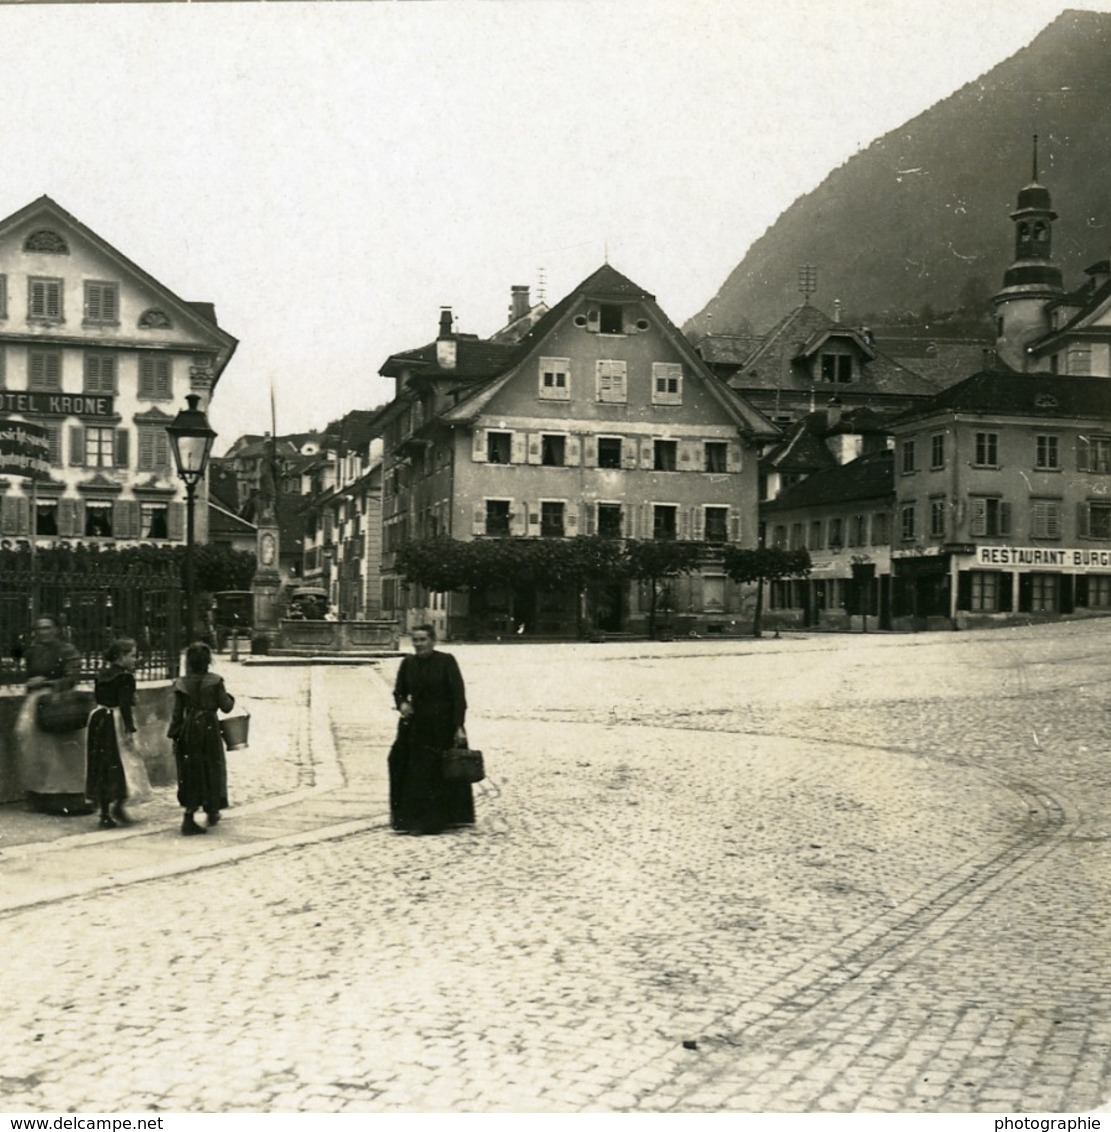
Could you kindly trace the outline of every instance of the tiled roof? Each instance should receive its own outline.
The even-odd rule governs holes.
[[[901,415],[900,422],[951,412],[966,412],[1047,419],[1101,417],[1111,422],[1111,378],[1052,374],[993,371],[978,373],[940,393],[931,402]]]
[[[994,341],[972,339],[952,340],[925,338],[911,338],[881,337],[876,339],[878,347],[889,357],[908,368],[931,384],[938,391],[960,382],[984,367],[985,351],[994,351]]]
[[[435,341],[419,348],[401,352],[390,357],[379,371],[384,376],[399,376],[403,368],[412,367],[416,374],[433,378],[447,378],[465,381],[483,380],[496,375],[512,363],[518,348],[516,343],[495,343],[467,336],[452,335],[456,345],[455,367],[448,369],[441,368],[437,359],[437,345]]]
[[[777,499],[760,505],[763,511],[776,512],[869,499],[880,499],[894,493],[894,454],[890,449],[885,449],[864,455],[849,463],[818,472],[783,492]]]
[[[702,358],[710,365],[725,365],[742,366],[765,339],[751,335],[708,335],[696,341],[696,349]]]

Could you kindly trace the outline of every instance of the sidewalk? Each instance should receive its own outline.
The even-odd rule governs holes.
[[[185,838],[180,835],[181,814],[173,785],[155,787],[153,800],[133,808],[134,826],[112,830],[98,830],[95,816],[62,818],[30,812],[21,804],[0,806],[0,913],[107,888],[216,866],[281,847],[315,842],[387,824],[386,782],[362,775],[356,787],[349,789],[335,748],[324,667],[235,664],[222,657],[219,669],[239,703],[251,713],[249,748],[228,754],[231,806],[218,827],[206,836]],[[383,707],[383,726],[393,722]]]

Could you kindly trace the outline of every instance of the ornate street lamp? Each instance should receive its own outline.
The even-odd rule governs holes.
[[[187,644],[191,642],[196,623],[194,571],[194,516],[196,487],[204,478],[210,453],[217,434],[211,428],[204,411],[199,408],[200,395],[191,394],[186,397],[188,408],[180,410],[172,422],[166,427],[177,473],[186,486],[186,539],[185,578],[187,609]]]

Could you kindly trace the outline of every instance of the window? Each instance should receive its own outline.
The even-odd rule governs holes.
[[[980,571],[970,571],[971,586],[970,597],[970,606],[972,612],[995,612],[999,610],[1000,574],[996,572]]]
[[[901,518],[901,536],[903,541],[913,541],[915,537],[915,530],[916,526],[915,517],[915,506],[911,504],[902,507],[900,512]]]
[[[35,534],[42,536],[58,536],[58,500],[40,500],[36,503],[35,526]]]
[[[677,535],[677,517],[678,507],[674,505],[667,505],[655,504],[653,508],[653,538],[658,539],[675,539]]]
[[[115,395],[117,388],[117,360],[114,354],[93,351],[84,353],[84,382],[83,391],[88,394],[100,394]]]
[[[604,304],[599,304],[598,313],[598,322],[599,332],[603,334],[623,334],[623,308],[618,304]]]
[[[705,471],[712,473],[725,473],[727,469],[727,442],[719,441],[709,441],[704,443]]]
[[[539,362],[539,396],[544,399],[561,400],[570,400],[570,360],[566,358],[546,358],[542,357]]]
[[[172,399],[171,358],[165,356],[145,354],[140,356],[140,367],[138,396],[143,399],[154,400]]]
[[[706,506],[704,514],[704,542],[716,544],[724,544],[727,540],[729,510],[728,506]]]
[[[1093,436],[1091,437],[1080,437],[1078,441],[1078,470],[1101,473],[1111,473],[1111,436]]]
[[[61,392],[62,388],[62,354],[60,350],[29,349],[29,390],[40,391]]]
[[[487,431],[487,463],[505,465],[511,463],[512,437],[511,432]]]
[[[159,472],[169,470],[170,456],[168,436],[165,427],[157,425],[139,425],[138,430],[138,470],[143,471],[152,471]]]
[[[821,380],[826,383],[841,384],[852,383],[852,357],[844,354],[823,354],[820,360]]]
[[[903,442],[901,450],[901,469],[904,474],[915,472],[915,440],[908,440]]]
[[[1030,612],[1056,612],[1058,608],[1059,575],[1034,573],[1029,575],[1031,601]]]
[[[890,540],[890,530],[889,526],[890,518],[889,514],[885,512],[873,513],[872,522],[872,545],[887,545]]]
[[[843,544],[843,519],[840,517],[834,517],[829,520],[829,548],[832,550],[840,550]]]
[[[935,498],[930,500],[930,538],[943,538],[945,534],[946,503],[944,498]]]
[[[772,544],[774,548],[781,549],[787,549],[787,529],[785,525],[781,524],[777,524],[773,529]]]
[[[561,501],[542,501],[541,506],[541,525],[540,529],[541,537],[550,538],[562,538],[564,534],[564,520],[565,504]]]
[[[975,454],[974,463],[978,466],[993,467],[998,466],[998,434],[991,432],[976,432],[975,437]]]
[[[975,536],[997,537],[1011,534],[1011,508],[1009,503],[1001,499],[993,497],[971,497],[969,501],[970,511],[970,533]]]
[[[1111,575],[1094,575],[1087,576],[1087,603],[1089,608],[1104,608],[1111,607]]]
[[[508,500],[486,500],[485,534],[495,536],[508,536],[510,532],[510,505]]]
[[[115,463],[115,432],[114,428],[94,427],[87,427],[85,432],[84,465],[88,467],[113,467]]]
[[[861,515],[854,515],[849,519],[848,530],[848,546],[861,546],[866,545],[867,523],[865,516]]]
[[[931,468],[935,470],[943,468],[945,463],[945,439],[944,434],[938,433],[931,436]]]
[[[1056,469],[1060,468],[1058,437],[1054,435],[1037,435],[1036,440],[1036,447],[1035,466],[1039,469]]]
[[[31,277],[28,282],[28,319],[34,321],[63,322],[63,283],[62,279]]]
[[[113,532],[112,521],[113,506],[111,502],[90,501],[85,503],[85,526],[84,535],[94,537],[112,537]]]
[[[1089,502],[1081,505],[1081,524],[1080,535],[1084,537],[1106,540],[1111,540],[1111,503],[1097,502]]]
[[[1033,537],[1037,539],[1061,539],[1061,517],[1060,502],[1056,500],[1032,500],[1032,521],[1031,532]]]
[[[164,503],[141,503],[140,510],[141,532],[139,537],[147,539],[165,539],[169,538],[168,529],[168,505]]]
[[[814,520],[810,522],[809,533],[809,549],[814,550],[823,549],[823,525],[821,520]]]
[[[659,405],[678,405],[682,403],[682,365],[675,363],[652,363],[652,403]]]
[[[793,550],[802,548],[804,544],[804,525],[800,522],[791,523],[789,538],[789,548]]]
[[[622,439],[618,437],[599,437],[597,463],[599,468],[618,469],[622,467]]]
[[[541,434],[541,464],[549,466],[565,466],[565,445],[566,439],[563,435],[555,434]]]
[[[622,360],[598,360],[596,364],[596,378],[597,400],[601,402],[618,403],[625,403],[627,399],[626,386],[626,363]]]
[[[677,467],[677,442],[673,440],[654,440],[653,445],[654,459],[653,468],[658,471],[675,471]]]
[[[597,508],[597,532],[599,537],[606,538],[622,538],[622,509],[620,504],[610,503],[598,503]]]
[[[119,325],[118,285],[114,283],[90,281],[86,281],[84,287],[85,308],[84,313],[84,323],[90,325]]]

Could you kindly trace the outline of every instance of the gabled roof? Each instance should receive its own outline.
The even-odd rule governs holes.
[[[398,377],[407,369],[414,375],[431,379],[452,379],[462,381],[485,380],[496,374],[512,362],[518,347],[516,342],[495,343],[468,335],[452,335],[448,338],[456,343],[455,365],[451,368],[442,368],[438,361],[436,340],[422,347],[391,355],[379,370],[380,375],[387,377]]]
[[[995,340],[979,339],[950,339],[915,337],[909,338],[880,336],[876,341],[884,354],[921,377],[937,390],[946,389],[985,367],[985,352],[994,352]]]
[[[917,374],[879,351],[856,330],[838,322],[814,306],[805,304],[788,313],[749,356],[739,370],[729,377],[729,384],[736,389],[774,389],[788,387],[802,390],[811,389],[815,381],[803,364],[830,334],[850,338],[862,352],[863,362],[860,377],[845,389],[849,391],[905,396],[931,396],[937,388]]]
[[[859,501],[884,499],[894,494],[894,454],[892,450],[885,449],[863,455],[851,462],[817,472],[783,492],[777,499],[761,504],[761,511],[774,512],[795,510],[803,508]]]
[[[74,231],[121,267],[127,273],[139,279],[181,315],[185,321],[204,330],[215,342],[218,349],[212,390],[238,345],[238,340],[221,328],[216,321],[214,304],[208,302],[182,300],[165,285],[136,264],[45,194],[0,221],[0,234],[41,214]]]
[[[1087,296],[1087,300],[1063,326],[1046,334],[1028,345],[1028,349],[1036,355],[1045,353],[1063,337],[1086,330],[1104,337],[1111,335],[1111,328],[1104,326],[1098,327],[1090,327],[1090,323],[1111,307],[1111,277]]]
[[[443,419],[458,422],[470,421],[479,416],[492,398],[514,374],[518,366],[539,350],[548,336],[582,300],[638,300],[653,315],[658,326],[690,368],[703,382],[709,392],[739,428],[756,437],[771,438],[780,436],[779,430],[762,414],[716,376],[659,306],[652,295],[605,263],[557,303],[518,344],[498,374],[470,391],[452,408],[445,413]]]
[[[947,413],[989,414],[1001,417],[1016,416],[1050,420],[1061,419],[1111,418],[1111,378],[1038,373],[1022,373],[1006,371],[990,371],[978,373],[940,393],[930,402],[900,415],[897,424]]]
[[[752,335],[725,335],[715,334],[706,336],[696,341],[696,348],[701,357],[710,365],[733,366],[741,367],[763,342],[763,338]]]
[[[838,463],[822,439],[825,433],[825,413],[811,413],[794,424],[785,440],[770,451],[760,461],[762,466],[782,472],[795,472],[812,473],[824,468],[832,467]]]

